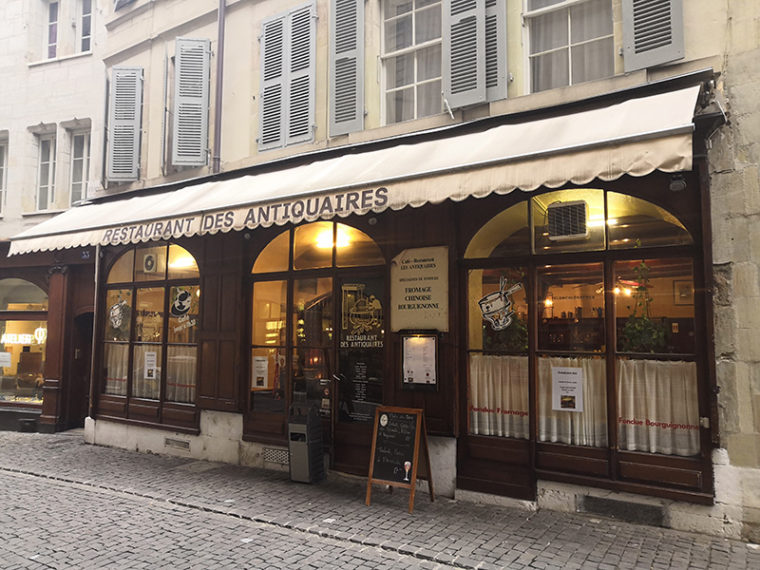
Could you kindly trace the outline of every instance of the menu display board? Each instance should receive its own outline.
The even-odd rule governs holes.
[[[424,421],[424,414],[422,409],[390,407],[381,406],[376,409],[366,497],[366,504],[370,506],[372,482],[381,482],[392,486],[410,488],[409,513],[413,511],[416,481],[419,476],[426,478],[429,484],[431,501],[435,500]],[[423,466],[419,465],[421,459],[424,459]]]

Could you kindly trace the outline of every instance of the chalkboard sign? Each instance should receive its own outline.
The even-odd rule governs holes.
[[[381,406],[376,409],[367,488],[366,504],[370,505],[372,482],[381,483],[410,489],[410,497],[409,512],[413,511],[416,479],[420,476],[426,475],[430,489],[431,501],[434,497],[423,411],[419,409],[413,409]],[[421,458],[425,460],[423,466],[418,465]]]

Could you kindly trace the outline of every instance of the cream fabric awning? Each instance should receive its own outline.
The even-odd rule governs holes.
[[[528,192],[541,186],[557,187],[569,182],[583,185],[597,179],[608,181],[625,175],[642,176],[657,170],[669,172],[691,170],[693,119],[700,86],[629,100],[602,108],[526,122],[502,125],[485,131],[330,158],[282,170],[193,185],[169,192],[75,207],[12,238],[9,255],[84,246],[135,243],[236,230],[383,211],[465,198],[509,193],[517,188]]]

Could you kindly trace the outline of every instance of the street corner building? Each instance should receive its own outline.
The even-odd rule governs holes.
[[[367,477],[375,413],[379,405],[423,409],[436,490],[444,496],[610,514],[733,538],[760,541],[760,312],[760,159],[757,96],[760,5],[673,0],[322,0],[277,2],[186,0],[102,2],[53,0],[20,12],[36,26],[14,27],[19,37],[39,33],[39,61],[8,69],[28,85],[61,80],[61,106],[46,106],[16,92],[17,107],[0,107],[0,175],[6,255],[0,263],[0,421],[6,428],[56,431],[84,423],[87,442],[287,471],[289,460],[289,417],[305,407],[318,415],[323,459],[331,471]],[[73,68],[96,79],[90,84],[64,80]],[[62,14],[73,14],[74,32],[57,28]]]

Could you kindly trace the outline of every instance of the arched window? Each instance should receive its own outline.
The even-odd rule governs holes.
[[[190,253],[178,245],[170,244],[134,248],[122,254],[109,271],[105,295],[103,368],[105,372],[102,389],[105,394],[165,402],[194,403],[196,389],[200,295],[199,272],[196,261]]]
[[[252,307],[250,411],[260,415],[268,413],[283,414],[289,402],[317,405],[324,418],[336,413],[340,422],[372,421],[375,406],[382,403],[385,289],[383,276],[384,258],[380,249],[370,236],[355,227],[335,222],[315,222],[288,229],[271,240],[258,256],[252,267]],[[333,393],[333,378],[339,378],[338,394]]]
[[[468,382],[469,434],[524,439],[530,438],[529,388],[534,388],[537,402],[536,441],[574,446],[604,448],[610,446],[609,436],[614,430],[617,450],[684,456],[700,454],[698,381],[694,291],[695,261],[699,255],[685,226],[667,210],[639,198],[597,189],[574,189],[545,193],[519,203],[494,216],[473,236],[465,252],[468,294]],[[612,385],[616,395],[612,402],[606,393]]]
[[[0,365],[2,372],[0,379],[0,402],[20,402],[38,404],[42,404],[43,375],[46,351],[48,295],[36,285],[22,279],[9,278],[0,280]]]

